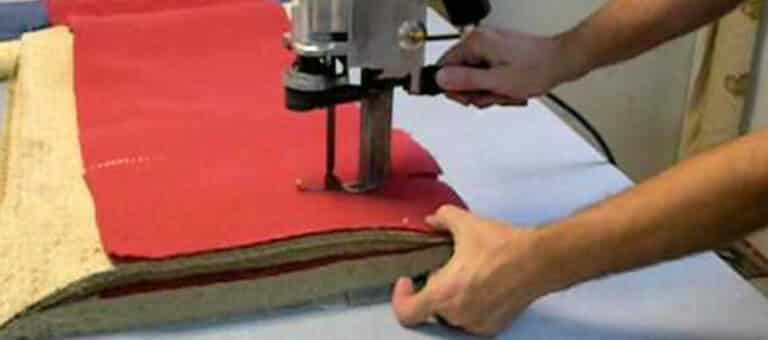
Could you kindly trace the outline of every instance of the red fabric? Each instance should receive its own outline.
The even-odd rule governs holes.
[[[251,281],[263,278],[281,275],[288,273],[306,270],[337,263],[344,261],[350,261],[405,254],[437,247],[434,245],[394,251],[382,251],[359,254],[342,254],[328,257],[290,263],[264,268],[226,272],[218,272],[201,274],[188,277],[157,281],[132,283],[124,286],[110,288],[99,293],[100,298],[116,298],[145,293],[169,290],[173,290],[239,281]]]
[[[263,0],[44,0],[49,10],[49,21],[53,24],[66,25],[71,23],[73,17],[78,16],[106,16],[111,15],[155,12],[194,8],[224,4],[225,5],[236,3],[258,2]]]
[[[319,184],[324,168],[324,114],[317,112],[302,115],[287,111],[283,106],[282,72],[294,57],[281,47],[281,34],[289,28],[281,8],[272,2],[230,0],[216,5],[174,9],[172,5],[189,1],[138,1],[164,6],[165,10],[139,11],[116,5],[136,2],[128,0],[59,0],[76,5],[65,9],[51,7],[54,18],[65,18],[75,34],[75,75],[82,149],[86,168],[86,179],[94,198],[102,241],[109,254],[119,259],[157,259],[255,245],[273,241],[315,234],[380,228],[429,232],[422,218],[443,203],[461,204],[460,198],[448,187],[436,179],[440,169],[429,154],[402,131],[393,134],[393,179],[380,191],[369,195],[299,192],[295,186],[296,178]],[[350,105],[339,109],[338,173],[351,180],[357,167],[358,107]]]

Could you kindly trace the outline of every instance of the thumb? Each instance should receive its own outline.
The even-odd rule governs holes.
[[[414,287],[412,280],[409,278],[399,278],[396,284],[393,293],[392,301],[393,309],[398,320],[403,326],[410,327],[418,325],[427,322],[433,313],[428,291],[426,287],[420,292],[416,293]]]
[[[425,223],[439,230],[445,230],[449,232],[454,236],[454,240],[458,241],[463,231],[467,225],[471,225],[474,220],[474,216],[468,211],[459,207],[451,205],[445,205],[438,209],[435,214],[426,217]]]
[[[452,92],[479,91],[486,91],[493,92],[499,85],[497,72],[492,69],[488,69],[475,67],[461,66],[445,66],[438,71],[436,78],[438,85],[444,90]]]

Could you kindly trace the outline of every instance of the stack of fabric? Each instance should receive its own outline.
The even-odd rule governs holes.
[[[440,170],[434,159],[404,131],[393,132],[392,178],[379,192],[363,195],[298,191],[295,181],[319,182],[323,175],[323,117],[320,113],[299,115],[284,110],[280,76],[294,57],[281,47],[281,36],[288,24],[278,3],[255,0],[61,0],[50,2],[51,21],[60,26],[24,35],[20,41],[0,46],[12,61],[9,67],[11,93],[1,152],[0,253],[0,338],[37,338],[122,329],[168,322],[209,318],[302,304],[316,298],[388,284],[400,276],[415,276],[438,268],[451,255],[450,239],[435,233],[423,223],[423,217],[444,204],[464,204],[455,192],[439,180]],[[355,178],[359,121],[357,106],[340,108],[338,163],[342,177]]]

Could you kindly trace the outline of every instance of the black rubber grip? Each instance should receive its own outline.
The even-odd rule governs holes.
[[[487,17],[490,12],[491,8],[489,0],[443,0],[450,22],[455,26],[465,26],[479,23],[479,22]]]
[[[442,67],[438,65],[431,65],[422,68],[420,76],[420,85],[419,94],[424,95],[428,95],[432,96],[437,95],[444,93],[444,91],[438,84],[436,78],[438,72]]]

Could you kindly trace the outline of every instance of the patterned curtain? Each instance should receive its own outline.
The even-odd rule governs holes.
[[[756,37],[764,0],[747,0],[739,8],[699,33],[695,60],[694,71],[688,98],[688,108],[685,118],[680,149],[680,158],[687,158],[737,137],[739,133],[748,87]],[[719,253],[747,278],[751,279],[768,278],[768,230],[724,248]]]

